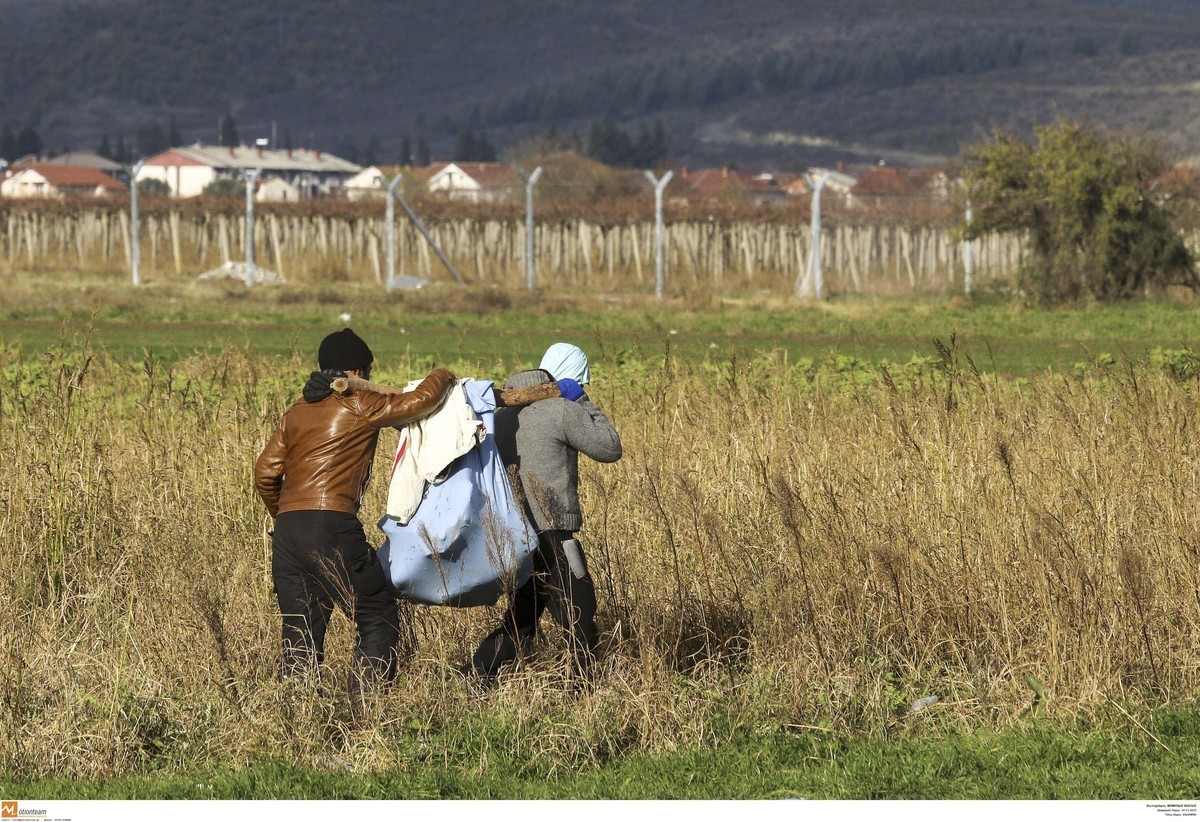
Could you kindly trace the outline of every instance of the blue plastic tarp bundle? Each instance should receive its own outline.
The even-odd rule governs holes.
[[[428,483],[417,511],[405,525],[385,516],[377,524],[387,537],[377,553],[398,597],[420,604],[465,607],[494,604],[501,594],[511,592],[528,580],[532,570],[532,554],[537,548],[536,534],[523,516],[496,446],[494,431],[495,400],[491,381],[468,380],[463,383],[466,400],[486,428],[486,436],[480,444],[454,461],[444,482]]]

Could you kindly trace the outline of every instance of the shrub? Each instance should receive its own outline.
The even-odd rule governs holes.
[[[232,179],[217,179],[205,186],[201,193],[201,197],[212,198],[223,198],[244,196],[245,190],[245,184],[240,181]]]
[[[1033,256],[1021,273],[1022,286],[1039,302],[1058,303],[1083,297],[1105,300],[1125,299],[1144,292],[1148,287],[1195,281],[1189,252],[1154,193],[1155,179],[1169,167],[1163,149],[1148,141],[1107,135],[1078,124],[1063,121],[1034,128],[1034,144],[1002,132],[967,149],[976,166],[966,176],[977,209],[974,221],[963,228],[968,239],[996,231],[1028,231]]]

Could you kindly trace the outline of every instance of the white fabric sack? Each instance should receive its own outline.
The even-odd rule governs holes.
[[[419,421],[402,427],[396,457],[393,463],[386,509],[386,514],[402,524],[407,523],[420,505],[427,483],[437,481],[453,461],[469,451],[484,439],[486,431],[467,400],[464,385],[468,380],[463,379],[449,394],[435,413]],[[413,381],[406,386],[405,391],[412,391],[421,381]]]
[[[448,474],[442,481],[425,483],[423,495],[410,519],[403,523],[387,515],[377,523],[387,538],[378,551],[379,559],[398,597],[420,604],[465,607],[494,604],[500,596],[511,593],[528,580],[532,572],[532,556],[537,547],[537,537],[517,502],[494,439],[494,385],[489,381],[466,380],[462,391],[486,435],[481,442],[451,463]]]

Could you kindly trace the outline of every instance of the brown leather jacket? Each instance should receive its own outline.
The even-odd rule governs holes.
[[[332,392],[319,401],[299,400],[288,409],[256,462],[255,488],[273,518],[284,512],[299,510],[328,510],[357,514],[368,482],[380,430],[385,427],[402,425],[425,417],[437,410],[456,380],[453,373],[445,369],[434,369],[413,391],[394,395],[365,391],[355,391],[347,395]]]

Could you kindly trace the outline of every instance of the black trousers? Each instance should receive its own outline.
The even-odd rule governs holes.
[[[315,674],[322,662],[326,629],[335,605],[354,621],[356,628],[356,650],[360,676],[370,680],[391,680],[396,673],[399,620],[397,604],[373,547],[367,541],[361,524],[355,515],[332,511],[298,511],[281,513],[276,520],[273,541],[272,574],[282,619],[283,676],[301,673]]]
[[[539,551],[534,557],[534,571],[529,581],[515,592],[500,625],[484,639],[474,654],[470,666],[473,672],[482,676],[493,676],[504,666],[530,650],[537,635],[539,619],[547,608],[566,633],[569,658],[578,673],[585,670],[592,660],[598,637],[595,621],[596,601],[594,585],[579,548],[575,571],[564,550],[563,543],[574,538],[572,533],[565,531],[547,531],[539,533]]]

